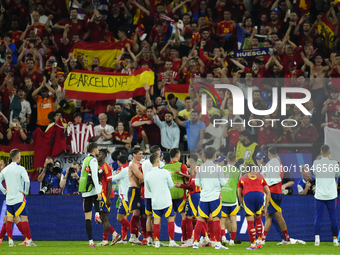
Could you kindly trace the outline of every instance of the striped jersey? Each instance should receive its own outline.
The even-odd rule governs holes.
[[[90,138],[94,136],[94,129],[92,124],[86,123],[74,123],[76,122],[69,124],[67,130],[67,135],[72,137],[71,138],[71,152],[75,154],[87,154],[87,146],[90,140]]]

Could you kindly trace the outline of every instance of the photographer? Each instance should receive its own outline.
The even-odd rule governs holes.
[[[61,173],[60,186],[60,187],[63,191],[63,195],[75,194],[79,194],[78,190],[81,171],[79,165],[80,164],[75,161],[71,164],[70,168],[68,168]]]
[[[302,179],[298,182],[297,186],[299,194],[300,195],[314,195],[316,187],[315,184],[315,179],[312,179],[309,167],[306,165],[302,165],[304,166],[301,166]]]
[[[60,194],[61,190],[59,185],[59,181],[61,176],[60,173],[61,173],[60,164],[58,163],[54,163],[54,161],[52,157],[47,157],[45,161],[44,168],[41,169],[38,178],[38,182],[42,183],[42,187],[40,191],[39,192],[40,195],[49,194]]]

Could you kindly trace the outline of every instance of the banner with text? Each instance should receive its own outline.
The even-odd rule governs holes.
[[[96,72],[79,70],[75,70],[70,73],[69,74],[64,84],[65,88],[66,96],[68,98],[83,100],[100,100],[123,99],[128,99],[132,97],[145,95],[144,84],[153,85],[154,83],[154,72],[153,72],[146,68],[138,69],[130,75],[118,73]]]
[[[21,158],[20,165],[24,167],[27,171],[29,175],[31,181],[36,181],[39,174],[39,168],[33,168],[34,152],[34,144],[23,144],[19,145],[13,146],[8,146],[0,145],[0,160],[4,160],[6,166],[7,162],[10,157],[10,151],[15,148],[20,150],[21,156]]]
[[[71,51],[76,59],[83,65],[85,69],[92,65],[93,58],[97,58],[100,59],[100,67],[113,68],[115,67],[115,62],[117,58],[121,53],[121,47],[119,43],[108,42],[98,43],[82,42],[78,41],[73,47]]]

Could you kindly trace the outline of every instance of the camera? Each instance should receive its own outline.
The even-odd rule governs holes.
[[[71,174],[72,174],[77,172],[75,168],[71,167],[70,167],[68,171],[68,173],[67,178],[71,178]]]
[[[37,39],[29,39],[29,43],[31,43],[35,44],[37,41]]]
[[[235,167],[239,169],[240,167],[240,165],[244,164],[244,159],[240,158],[234,165]]]
[[[51,65],[53,65],[55,61],[54,60],[50,60],[47,62]]]
[[[160,104],[160,105],[165,106],[167,105],[167,102],[166,101],[162,101]]]
[[[60,163],[58,162],[59,161],[55,162],[53,169],[53,174],[55,174],[56,175],[61,173],[62,171],[60,167]]]
[[[47,184],[43,186],[39,192],[39,195],[45,195],[47,191],[48,192],[50,188],[50,186],[51,185]]]

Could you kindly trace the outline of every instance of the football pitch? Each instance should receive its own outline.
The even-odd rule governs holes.
[[[313,242],[308,242],[304,245],[300,244],[280,246],[276,245],[278,242],[266,242],[262,249],[250,251],[244,249],[249,246],[247,241],[229,248],[228,250],[216,250],[212,247],[206,247],[195,250],[191,248],[176,248],[162,247],[158,249],[153,247],[141,246],[133,246],[130,244],[90,248],[87,241],[39,241],[35,242],[39,247],[33,247],[19,246],[20,241],[15,241],[16,247],[8,247],[8,242],[3,240],[3,244],[0,247],[0,254],[16,254],[20,255],[23,254],[27,255],[32,254],[75,254],[79,255],[92,254],[128,254],[126,255],[149,254],[179,255],[190,254],[242,254],[246,255],[251,254],[270,254],[275,255],[296,254],[307,254],[311,255],[316,254],[340,254],[340,247],[334,247],[332,242],[321,242],[320,247],[315,247]]]

